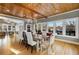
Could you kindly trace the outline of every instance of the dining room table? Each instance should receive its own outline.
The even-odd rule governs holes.
[[[37,43],[37,47],[35,48],[37,48],[37,52],[41,51],[40,50],[40,45],[42,41],[43,38],[42,35],[38,34],[37,33],[34,37]]]
[[[41,34],[33,34],[36,42],[37,42],[37,46],[36,49],[37,47],[37,51],[38,53],[41,49],[41,44],[44,43],[45,40],[48,40],[48,44],[50,41],[50,37],[51,33],[47,33],[47,34],[48,35],[44,36]],[[46,39],[43,38],[48,38]]]

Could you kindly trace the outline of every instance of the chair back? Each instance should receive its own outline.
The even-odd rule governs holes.
[[[36,34],[36,31],[33,31],[33,34]]]
[[[42,35],[46,37],[47,34],[45,30],[44,32],[43,30]]]
[[[50,39],[50,45],[54,43],[55,38],[54,34],[53,37],[51,34]]]
[[[33,42],[33,37],[31,32],[26,32],[28,44]]]
[[[27,37],[26,32],[23,31],[22,35],[23,33],[23,40],[27,42],[28,42],[27,39]]]
[[[17,33],[16,34],[17,41],[22,40],[23,40],[22,31],[21,31]]]

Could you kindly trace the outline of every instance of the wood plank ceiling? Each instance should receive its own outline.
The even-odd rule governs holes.
[[[64,4],[58,3],[23,3],[25,4],[21,3],[23,4],[19,3],[21,4],[17,3],[16,4],[14,3],[2,3],[4,4],[0,4],[0,13],[1,13],[14,16],[22,18],[31,19],[37,19],[42,18],[46,18],[50,16],[54,16],[53,15],[65,12],[70,11],[75,9],[79,9],[79,4],[77,3],[73,3],[75,4],[71,3],[67,4],[69,3],[62,3]]]

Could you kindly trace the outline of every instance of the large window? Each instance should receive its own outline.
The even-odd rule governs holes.
[[[35,30],[37,33],[37,24],[35,24]]]
[[[76,27],[75,29],[76,25],[76,21],[73,19],[69,20],[67,20],[66,23],[66,35],[71,36],[75,36],[76,34],[75,35],[76,31]]]
[[[40,34],[42,34],[42,28],[41,23],[38,23],[37,29],[37,33]]]
[[[53,34],[54,26],[54,22],[48,22],[48,32],[52,32]]]
[[[7,27],[9,27],[5,24],[2,24],[2,29],[5,33],[7,31]]]
[[[56,23],[56,34],[59,35],[63,35],[63,21],[56,21],[55,25]]]
[[[12,30],[11,26],[8,26],[8,30],[11,31]]]
[[[38,26],[38,31],[41,31],[41,23],[39,23]]]
[[[69,37],[69,36],[72,37],[73,36],[74,37],[78,37],[78,25],[77,18],[68,18],[70,19],[66,19],[57,21],[52,21],[47,23],[48,27],[48,32],[51,32],[57,35],[63,35]]]
[[[42,23],[42,31],[47,31],[47,23]]]
[[[27,24],[27,32],[31,32],[31,24]]]

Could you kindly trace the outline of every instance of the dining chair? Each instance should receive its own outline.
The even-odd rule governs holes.
[[[53,54],[54,50],[54,47],[55,35],[51,35],[50,38],[49,46],[48,47],[48,54]]]
[[[51,35],[50,37],[50,41],[49,44],[52,45],[54,44],[55,39],[55,35]]]
[[[49,50],[53,48],[53,47],[55,36],[50,35],[52,36],[49,37],[49,41],[44,41],[41,45],[41,52],[43,52],[43,49],[48,51],[49,54]]]
[[[27,51],[29,47],[29,46],[27,38],[26,31],[23,31],[22,36],[23,36],[23,40],[21,42],[26,48],[27,46]]]
[[[47,34],[45,30],[44,32],[43,30],[42,35],[44,39],[44,42],[47,38],[46,39]]]
[[[24,31],[20,31],[14,34],[16,34],[16,40],[20,43],[23,39],[22,32]]]
[[[37,39],[37,33],[36,32],[32,32],[33,40],[36,41]]]
[[[37,42],[33,40],[33,37],[31,32],[26,32],[28,44],[31,46],[31,54],[33,52],[33,48],[36,46]]]
[[[46,36],[46,31],[44,31],[43,30],[42,35]]]

